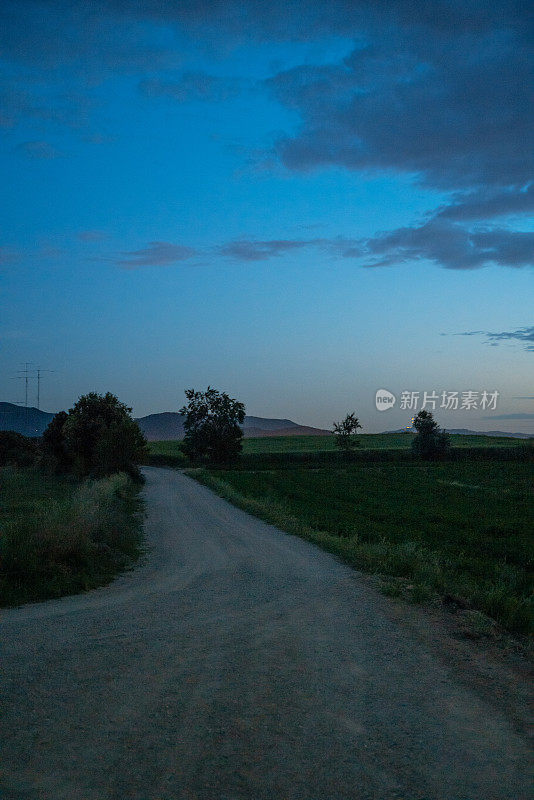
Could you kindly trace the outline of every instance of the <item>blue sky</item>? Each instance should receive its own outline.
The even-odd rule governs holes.
[[[532,23],[521,3],[392,3],[343,2],[287,4],[252,2],[37,2],[4,2],[0,128],[4,201],[0,258],[0,399],[20,401],[23,386],[11,378],[25,361],[53,370],[43,382],[41,407],[52,410],[70,406],[83,392],[112,390],[139,414],[180,408],[184,388],[213,385],[245,401],[249,414],[287,417],[322,428],[354,409],[368,432],[405,426],[412,415],[398,406],[382,414],[375,409],[375,391],[499,391],[497,410],[435,411],[445,426],[534,431],[534,293]]]

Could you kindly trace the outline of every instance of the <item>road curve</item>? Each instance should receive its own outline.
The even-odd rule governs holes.
[[[367,581],[328,554],[243,513],[177,471],[146,468],[147,534],[150,551],[143,564],[106,587],[86,594],[10,610],[2,614],[2,718],[0,732],[3,800],[374,800],[530,800],[529,747],[506,716],[463,681],[390,610],[394,604],[371,589]]]

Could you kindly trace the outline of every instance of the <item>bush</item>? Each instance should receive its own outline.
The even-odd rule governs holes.
[[[341,423],[333,423],[334,429],[335,445],[345,452],[349,452],[360,444],[357,435],[357,430],[363,428],[354,413],[348,414]]]
[[[93,392],[81,397],[68,414],[61,412],[54,417],[43,436],[43,454],[45,462],[52,463],[56,470],[73,473],[80,477],[101,477],[122,471],[134,478],[140,478],[138,466],[147,457],[147,443],[138,425],[131,417],[131,410],[110,392],[103,396]]]
[[[431,413],[425,410],[421,410],[415,418],[413,423],[417,433],[412,442],[412,451],[421,458],[430,459],[446,455],[450,449],[450,435],[444,430],[439,428]]]
[[[55,415],[43,433],[42,444],[43,463],[55,473],[68,472],[72,469],[73,464],[73,460],[66,443],[64,433],[64,425],[68,418],[68,414],[63,410]]]
[[[65,479],[47,478],[48,485],[43,485],[43,477],[29,470],[1,474],[4,492],[14,500],[12,515],[3,523],[0,541],[0,601],[6,605],[61,596],[106,583],[118,571],[129,565],[139,555],[141,542],[140,505],[137,489],[126,475],[121,474],[95,481],[86,481],[80,485]],[[20,509],[18,497],[24,500],[24,507]]]
[[[13,431],[0,431],[0,467],[5,466],[13,466],[22,467],[34,465],[37,455],[37,445],[36,440],[31,439]]]

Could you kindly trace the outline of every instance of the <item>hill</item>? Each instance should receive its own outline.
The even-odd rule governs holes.
[[[0,430],[12,430],[27,436],[40,437],[55,414],[42,411],[34,407],[27,408],[10,403],[0,402]],[[254,416],[246,416],[243,426],[245,438],[305,436],[330,436],[332,431],[301,425],[289,419],[265,418]],[[184,435],[183,416],[176,412],[163,412],[149,415],[136,419],[148,441],[169,441],[182,439]],[[480,432],[467,429],[449,429],[450,434],[497,437],[530,438],[532,434],[495,431]],[[404,429],[385,433],[411,433]]]
[[[243,425],[244,436],[248,438],[305,435],[328,435],[331,431],[300,425],[288,419],[265,418],[253,416],[246,416]],[[164,412],[150,415],[136,419],[146,438],[150,441],[168,441],[180,439],[184,437],[183,416],[175,412]]]
[[[2,402],[0,406],[0,430],[12,430],[27,436],[36,437],[41,436],[54,414],[31,407],[26,408],[10,403]],[[248,437],[311,435],[327,435],[329,431],[306,426],[302,426],[288,419],[265,418],[253,416],[246,416],[243,427],[244,435]],[[149,441],[161,441],[182,439],[184,435],[183,418],[178,412],[163,412],[145,416],[137,419],[138,424],[146,437]]]
[[[10,403],[0,402],[0,430],[8,430],[15,431],[24,435],[32,437],[40,437],[53,417],[53,413],[45,412],[33,407],[27,407],[20,406]]]

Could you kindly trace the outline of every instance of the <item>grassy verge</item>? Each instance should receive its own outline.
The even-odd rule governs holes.
[[[142,512],[138,489],[126,475],[118,474],[101,480],[78,483],[69,479],[47,476],[36,470],[17,470],[5,469],[0,471],[0,605],[11,605],[57,597],[100,586],[110,581],[115,574],[131,565],[140,554],[142,538]]]
[[[311,469],[307,467],[255,470],[192,470],[188,472],[233,503],[289,532],[313,541],[362,571],[389,576],[388,591],[393,595],[397,590],[396,578],[411,584],[413,599],[423,601],[435,596],[455,596],[469,608],[483,612],[511,632],[525,634],[533,630],[533,565],[532,520],[534,516],[534,499],[531,486],[531,464],[518,462],[464,461],[435,463],[360,463]]]

